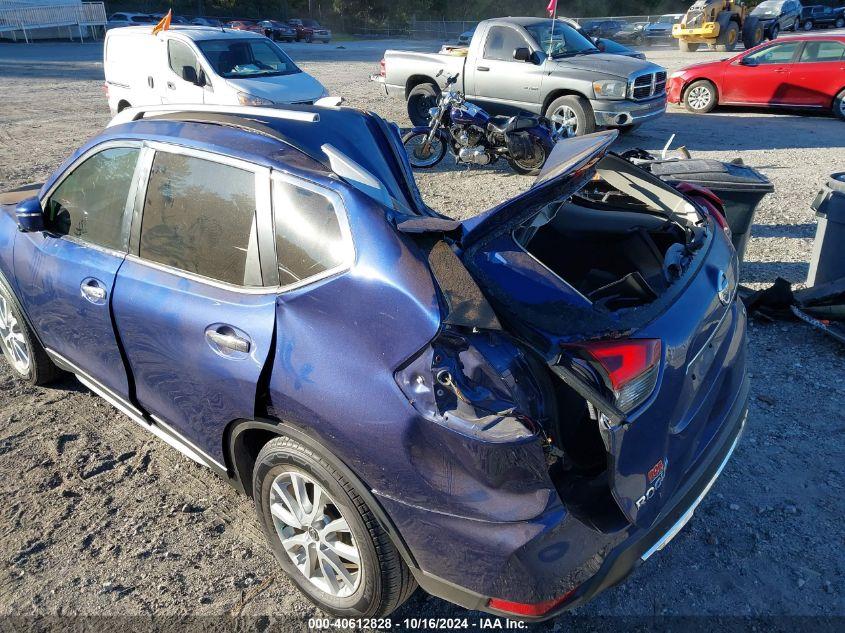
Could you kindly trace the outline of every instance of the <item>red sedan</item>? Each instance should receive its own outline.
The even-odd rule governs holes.
[[[671,74],[668,86],[668,102],[678,104],[682,102],[689,111],[697,113],[709,112],[718,105],[743,105],[827,109],[840,118],[845,119],[845,35],[810,35],[806,36],[781,38],[762,44],[729,59],[692,65]]]

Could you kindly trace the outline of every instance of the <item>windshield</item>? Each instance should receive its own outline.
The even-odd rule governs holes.
[[[585,37],[569,25],[561,21],[545,20],[525,26],[526,31],[531,35],[539,47],[554,58],[583,54],[596,53],[600,51]]]
[[[225,78],[245,78],[288,75],[301,72],[291,59],[284,54],[277,46],[267,39],[203,40],[195,42],[216,73]]]
[[[767,15],[776,16],[780,14],[782,3],[775,0],[766,0],[756,7],[755,7],[751,13],[753,15]]]

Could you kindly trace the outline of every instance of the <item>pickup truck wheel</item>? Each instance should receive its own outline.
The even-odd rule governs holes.
[[[566,95],[556,99],[550,103],[546,111],[545,116],[550,122],[555,135],[559,138],[565,138],[575,136],[580,136],[594,132],[596,128],[595,116],[589,101],[582,97],[574,95]]]
[[[439,94],[437,86],[431,83],[421,83],[414,87],[408,95],[407,102],[407,109],[410,120],[416,126],[427,126],[430,120],[429,110],[437,105],[437,101]]]
[[[713,84],[706,80],[698,80],[689,85],[683,93],[683,102],[687,110],[696,113],[706,113],[712,111],[718,103],[718,98],[716,90]]]
[[[0,279],[0,349],[16,376],[32,385],[45,385],[56,379],[62,373],[52,362],[28,326],[14,297],[4,282]]]
[[[845,120],[845,90],[841,90],[833,100],[833,104],[832,111],[835,116],[842,120]]]
[[[352,482],[332,465],[333,461],[313,448],[288,437],[279,437],[268,442],[259,453],[254,469],[253,496],[262,528],[279,563],[307,598],[324,611],[340,617],[365,618],[386,616],[406,601],[416,587],[413,577],[388,535]]]

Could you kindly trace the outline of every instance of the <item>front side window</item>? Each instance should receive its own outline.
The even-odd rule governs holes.
[[[169,64],[171,69],[178,77],[183,78],[183,67],[192,67],[199,78],[200,73],[200,69],[195,55],[189,46],[182,42],[177,40],[170,39],[168,42],[168,50]]]
[[[145,199],[140,235],[140,258],[227,283],[246,286],[261,285],[255,228],[256,202],[255,174],[250,171],[192,156],[159,151],[154,156]]]
[[[745,61],[755,65],[780,64],[791,63],[800,42],[787,43],[774,45],[755,52],[745,57]]]
[[[511,28],[498,26],[494,26],[489,29],[485,44],[484,51],[484,59],[506,61],[514,61],[513,54],[515,49],[527,47],[525,39],[515,30]]]
[[[558,58],[599,52],[593,43],[571,26],[561,21],[544,20],[533,24],[526,25],[525,29],[534,40],[539,48],[554,58]]]
[[[287,286],[317,277],[350,263],[352,255],[351,241],[345,236],[341,227],[341,210],[336,208],[331,200],[323,194],[276,179],[273,183],[273,198],[277,259],[280,285]]]
[[[91,244],[117,250],[126,250],[128,237],[122,230],[128,196],[132,185],[134,172],[140,150],[136,148],[114,147],[102,151],[88,158],[68,175],[55,190],[47,201],[45,208],[45,228],[54,234],[70,236]]]
[[[301,72],[289,57],[268,40],[257,38],[237,40],[200,40],[196,44],[216,73],[225,78],[241,78],[289,75]]]
[[[834,41],[807,41],[800,57],[800,62],[837,62],[841,60],[845,51],[845,44]]]

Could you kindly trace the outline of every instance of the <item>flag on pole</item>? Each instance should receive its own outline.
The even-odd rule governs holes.
[[[557,4],[557,0],[549,0],[549,2],[547,6],[547,11],[550,17],[551,17],[556,14]]]
[[[157,35],[160,31],[164,30],[168,30],[170,28],[172,13],[172,8],[167,13],[156,25],[153,29],[152,32],[153,35]],[[556,2],[556,0],[551,1]]]

